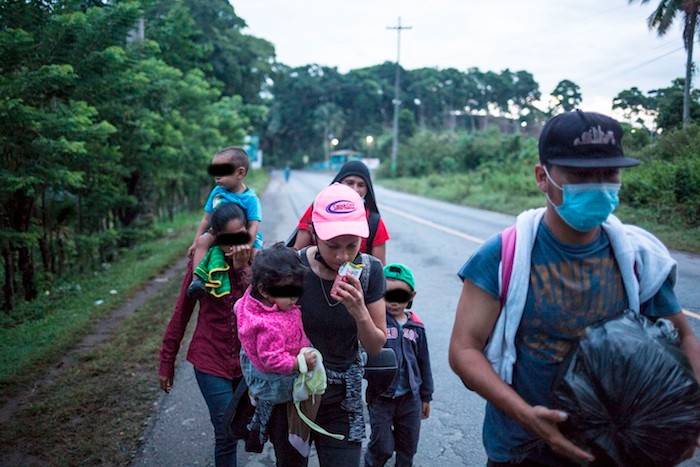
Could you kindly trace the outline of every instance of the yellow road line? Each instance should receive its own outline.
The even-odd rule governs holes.
[[[415,222],[450,234],[473,242],[479,244],[484,243],[484,240],[435,223],[416,216],[411,215],[404,212],[385,205],[380,205],[381,209],[400,216]],[[688,316],[700,320],[700,314],[683,309],[682,312]]]
[[[479,244],[484,243],[484,240],[478,238],[458,231],[426,220],[422,218],[411,215],[404,212],[385,205],[380,205],[381,209],[403,217],[410,220],[433,228],[450,234],[473,242]]]

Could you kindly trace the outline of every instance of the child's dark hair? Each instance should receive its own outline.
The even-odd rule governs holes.
[[[286,284],[302,286],[305,273],[307,268],[303,265],[297,253],[294,249],[285,246],[284,242],[278,242],[271,246],[264,249],[257,253],[252,265],[253,275],[251,293],[257,299],[261,299],[258,290],[258,285],[262,285],[262,289],[284,282]]]
[[[247,221],[246,216],[242,209],[237,205],[233,203],[224,203],[215,208],[210,215],[210,224],[214,235],[218,234],[231,220],[239,220],[244,227]]]
[[[222,155],[230,158],[232,163],[236,168],[241,167],[245,168],[247,174],[249,170],[250,166],[250,159],[246,152],[242,148],[238,147],[228,147],[218,151],[215,155],[216,156]]]

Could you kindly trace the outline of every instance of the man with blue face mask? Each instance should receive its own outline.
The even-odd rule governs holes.
[[[641,162],[625,156],[621,144],[623,132],[619,123],[612,118],[592,112],[575,111],[555,116],[545,125],[539,140],[540,163],[534,171],[539,190],[546,196],[546,207],[525,212],[518,216],[514,232],[515,246],[509,250],[505,232],[486,241],[469,259],[458,274],[464,283],[458,306],[449,352],[450,364],[466,385],[487,399],[483,436],[490,466],[572,466],[594,461],[593,456],[564,437],[557,427],[568,415],[553,408],[552,386],[561,363],[585,328],[592,323],[619,315],[627,308],[653,319],[663,317],[673,322],[679,332],[682,349],[690,361],[696,377],[700,380],[700,345],[684,315],[673,290],[676,277],[676,264],[658,239],[638,227],[622,224],[612,213],[617,206],[621,183],[620,168],[636,166]],[[505,254],[510,255],[512,270],[507,288],[502,272]]]

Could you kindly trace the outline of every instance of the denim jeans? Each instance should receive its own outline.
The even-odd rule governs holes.
[[[215,463],[216,467],[236,467],[237,463],[236,454],[236,448],[237,440],[229,436],[227,427],[223,426],[222,420],[228,406],[232,399],[233,393],[239,382],[240,378],[232,380],[207,374],[199,371],[195,368],[195,376],[210,413],[210,417],[215,431]]]
[[[243,350],[241,350],[240,359],[242,372],[250,392],[257,398],[277,404],[292,401],[293,385],[299,373],[295,371],[291,374],[269,373],[263,373],[254,366]]]
[[[422,403],[419,396],[409,393],[395,398],[381,397],[375,397],[369,405],[369,412],[372,431],[365,458],[365,466],[384,466],[396,450],[396,467],[411,466],[418,446],[421,419]]]

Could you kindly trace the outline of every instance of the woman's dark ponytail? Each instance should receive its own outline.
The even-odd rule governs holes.
[[[220,205],[212,211],[210,218],[211,229],[212,229],[214,235],[218,234],[231,220],[239,220],[244,227],[247,222],[245,214],[239,206],[233,203],[225,203]]]

